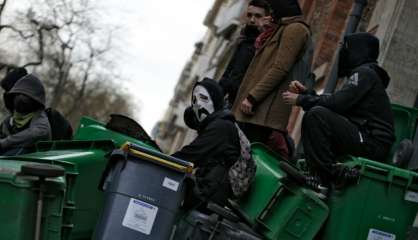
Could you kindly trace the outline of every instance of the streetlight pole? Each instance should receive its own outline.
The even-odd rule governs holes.
[[[355,0],[354,6],[350,14],[349,19],[344,32],[344,36],[355,32],[361,19],[362,14],[365,7],[368,3],[368,1],[366,0]],[[325,88],[324,93],[333,93],[336,87],[338,78],[337,74],[338,72],[338,61],[339,51],[341,47],[342,46],[338,46],[335,59],[334,60],[330,74]]]

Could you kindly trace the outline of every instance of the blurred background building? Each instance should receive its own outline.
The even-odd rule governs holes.
[[[164,117],[155,126],[152,134],[162,149],[167,153],[171,153],[193,140],[196,133],[188,129],[183,120],[183,110],[190,105],[191,91],[195,82],[207,77],[218,80],[223,73],[235,48],[241,27],[244,14],[249,0],[215,0],[204,21],[207,31],[205,35],[200,42],[196,43],[194,53],[186,64],[180,76],[173,95]],[[381,41],[379,62],[388,72],[392,79],[388,89],[392,102],[410,106],[417,105],[418,99],[418,36],[418,0],[368,0],[357,31],[366,31],[375,34]],[[322,91],[328,78],[339,42],[342,36],[348,19],[355,0],[299,0],[307,21],[311,26],[315,49],[313,64],[313,71],[317,77],[315,87],[318,92]],[[288,129],[297,144],[300,136],[300,124],[303,113],[300,109],[295,108],[289,122]]]

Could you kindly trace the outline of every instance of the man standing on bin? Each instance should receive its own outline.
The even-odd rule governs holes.
[[[184,115],[186,124],[191,128],[197,130],[198,135],[190,144],[185,146],[172,156],[188,161],[193,162],[197,168],[195,175],[196,179],[196,186],[186,200],[189,206],[203,202],[212,201],[222,206],[227,205],[227,199],[232,197],[232,190],[229,182],[228,173],[229,168],[234,164],[239,157],[241,149],[239,137],[235,124],[235,120],[231,112],[224,109],[223,91],[217,82],[212,79],[206,78],[194,85],[192,93],[192,102],[191,107],[187,108]]]
[[[268,0],[272,10],[272,16],[276,25],[264,33],[262,37],[257,41],[258,49],[246,73],[237,95],[237,97],[233,105],[232,110],[243,131],[251,142],[261,142],[267,144],[271,135],[275,132],[279,134],[285,144],[288,120],[291,110],[290,106],[286,105],[281,97],[282,93],[287,90],[290,81],[301,75],[305,71],[299,71],[299,69],[307,69],[310,74],[310,61],[305,61],[308,45],[310,38],[310,31],[308,25],[304,22],[301,9],[297,0]]]
[[[338,73],[339,77],[349,77],[341,89],[333,94],[317,95],[313,92],[308,92],[304,86],[297,81],[291,82],[289,91],[283,94],[284,100],[289,104],[301,106],[306,112],[302,124],[302,141],[307,162],[311,172],[317,179],[320,186],[329,187],[332,181],[338,184],[347,180],[357,178],[355,169],[348,170],[334,165],[337,157],[346,154],[363,157],[379,161],[385,161],[395,139],[394,134],[394,118],[391,108],[389,98],[385,90],[389,83],[390,79],[386,71],[377,65],[377,60],[379,53],[379,40],[374,36],[368,33],[356,33],[344,37],[343,44],[339,57],[339,66]]]
[[[233,104],[241,82],[255,53],[255,42],[262,29],[262,19],[269,14],[269,5],[263,0],[251,0],[246,11],[245,25],[243,29],[236,49],[219,83],[228,99],[229,104]]]

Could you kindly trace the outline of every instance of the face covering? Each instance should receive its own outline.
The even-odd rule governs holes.
[[[186,125],[187,126],[191,129],[196,130],[198,130],[199,124],[199,122],[193,110],[192,106],[190,106],[186,108],[183,115],[183,118]]]
[[[194,89],[192,94],[192,107],[193,111],[197,118],[199,122],[201,122],[209,115],[214,112],[214,105],[212,100],[208,92],[203,86],[199,85],[197,85]]]
[[[26,114],[22,114],[17,112],[14,112],[13,115],[13,125],[17,127],[17,128],[21,128],[23,127],[31,121],[33,117],[34,113],[34,112]]]
[[[244,35],[248,37],[254,37],[254,38],[258,36],[260,33],[260,32],[257,26],[251,25],[246,25],[243,31]]]
[[[29,113],[37,111],[39,107],[37,103],[34,100],[27,96],[22,94],[19,94],[15,96],[13,100],[14,111],[20,113],[24,115]]]
[[[349,60],[349,52],[347,42],[344,42],[339,52],[338,67],[338,77],[344,77],[348,75],[349,75],[350,71]]]

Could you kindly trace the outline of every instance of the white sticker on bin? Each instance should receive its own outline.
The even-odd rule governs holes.
[[[367,240],[394,240],[396,239],[396,235],[389,233],[374,229],[370,229],[369,232]]]
[[[418,193],[410,191],[407,191],[405,195],[405,200],[408,201],[418,203]]]
[[[135,199],[131,198],[129,205],[127,209],[123,220],[122,225],[133,230],[140,232],[147,235],[150,235],[158,210],[158,207],[152,205],[142,201]]]
[[[163,186],[167,188],[176,192],[178,191],[179,184],[180,183],[176,181],[169,178],[165,177],[163,182]]]

